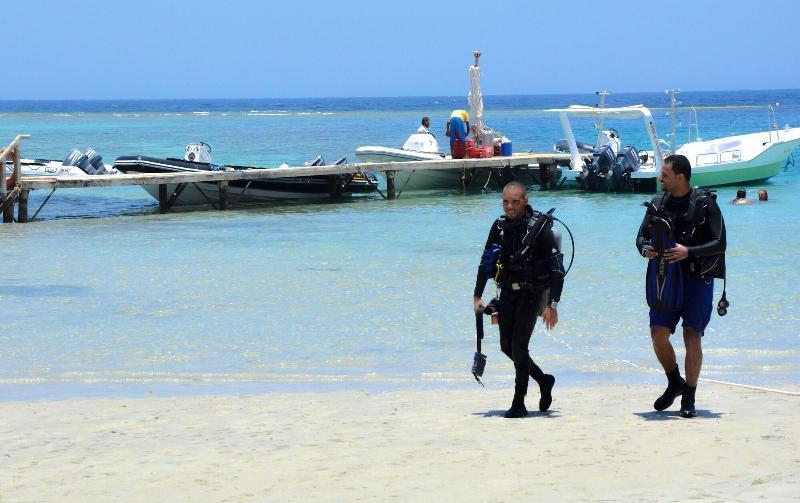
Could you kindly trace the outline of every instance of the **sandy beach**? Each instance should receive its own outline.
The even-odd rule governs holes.
[[[705,384],[698,390],[698,418],[682,420],[676,412],[655,413],[649,406],[660,390],[652,387],[557,389],[552,410],[545,414],[534,412],[523,420],[502,419],[509,396],[508,390],[406,391],[378,394],[347,392],[125,399],[77,399],[49,402],[0,404],[0,489],[0,501],[332,501],[391,500],[403,501],[686,500],[790,500],[800,495],[800,439],[797,416],[799,397]]]

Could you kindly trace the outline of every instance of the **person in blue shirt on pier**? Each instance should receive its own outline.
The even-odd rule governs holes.
[[[470,128],[469,121],[469,115],[467,111],[463,110],[454,110],[446,126],[446,136],[450,138],[451,155],[453,159],[464,159],[466,152],[466,143]]]

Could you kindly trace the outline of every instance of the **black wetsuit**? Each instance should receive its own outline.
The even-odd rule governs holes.
[[[501,246],[499,261],[502,266],[499,281],[501,289],[499,308],[499,324],[501,349],[514,363],[516,372],[515,395],[524,396],[527,391],[529,375],[540,384],[544,373],[530,358],[528,346],[537,318],[547,303],[560,300],[564,279],[563,263],[551,226],[546,226],[537,238],[524,264],[514,264],[510,258],[519,251],[533,213],[531,207],[527,205],[524,218],[517,221],[510,221],[503,217],[495,221],[491,228],[484,251],[489,250],[496,244]],[[474,297],[481,297],[488,279],[482,264],[479,268],[474,291]]]

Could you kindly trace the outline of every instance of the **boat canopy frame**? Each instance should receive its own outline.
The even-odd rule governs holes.
[[[566,108],[558,109],[545,109],[545,113],[559,115],[563,131],[567,141],[570,152],[572,171],[578,171],[582,172],[585,166],[583,158],[579,152],[570,122],[570,117],[581,118],[602,119],[606,117],[623,120],[643,120],[653,151],[654,166],[655,172],[660,174],[663,162],[663,155],[659,142],[654,121],[650,110],[642,105],[612,108],[600,108],[581,105],[572,105]]]

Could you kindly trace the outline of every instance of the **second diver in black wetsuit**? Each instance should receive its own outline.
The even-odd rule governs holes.
[[[537,317],[540,313],[548,330],[558,323],[557,305],[561,295],[564,281],[563,261],[551,221],[545,216],[533,211],[528,202],[524,185],[518,182],[511,182],[503,188],[503,207],[505,215],[496,220],[490,230],[484,251],[484,257],[478,272],[474,293],[474,309],[478,312],[486,307],[481,297],[488,279],[487,270],[493,270],[500,289],[498,312],[501,350],[515,363],[515,389],[511,408],[506,411],[505,418],[525,417],[527,413],[524,401],[527,392],[529,375],[539,384],[540,394],[539,411],[547,411],[553,401],[551,393],[555,380],[554,376],[544,373],[530,356],[528,347]]]

